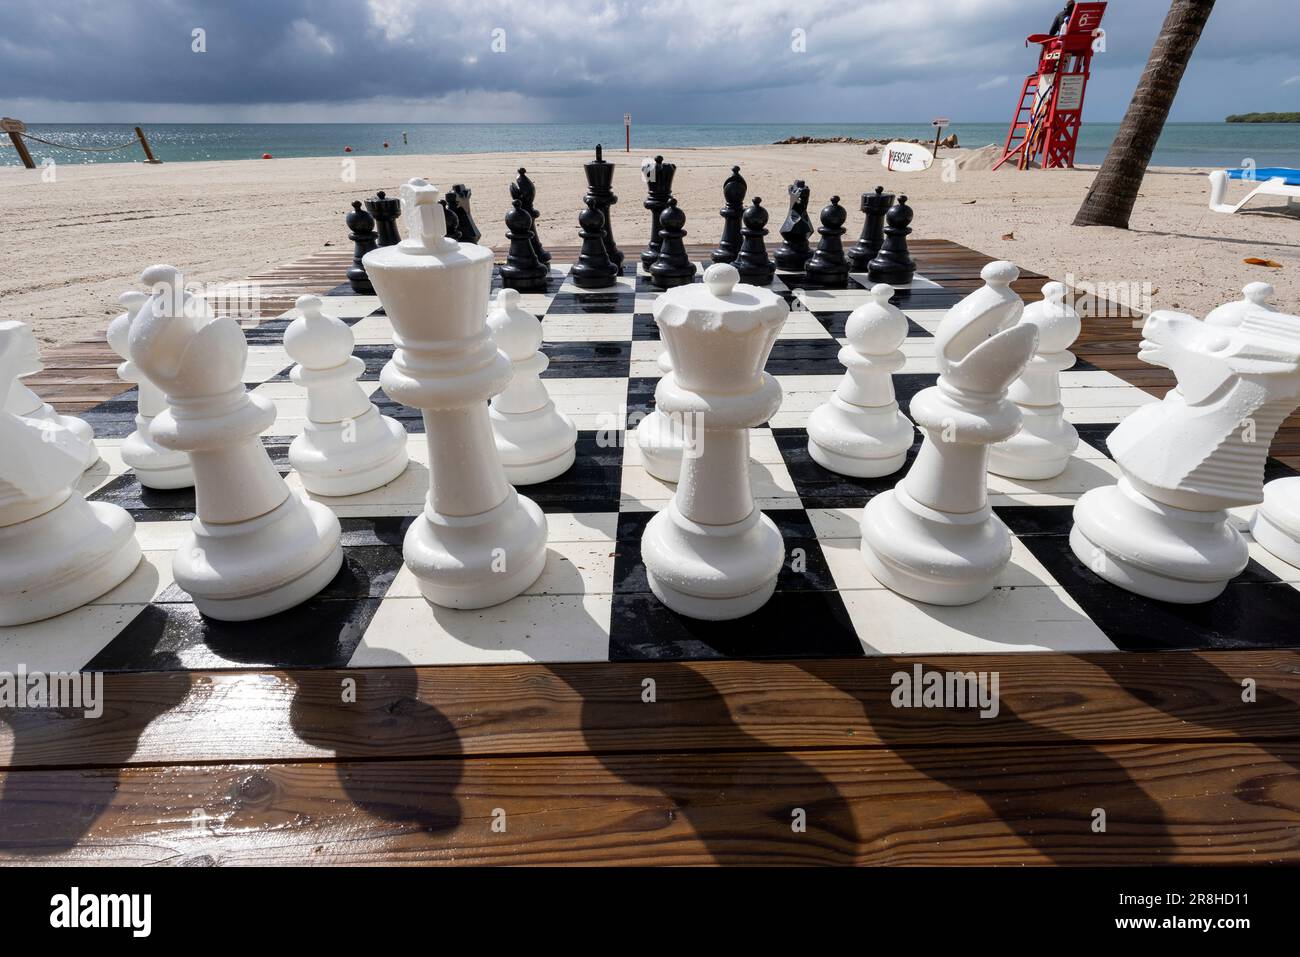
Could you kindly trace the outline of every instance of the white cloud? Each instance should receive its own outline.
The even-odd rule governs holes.
[[[991,78],[976,85],[976,90],[988,90],[1007,85],[1010,81],[1010,76],[1003,74]]]
[[[1282,85],[1286,86],[1293,85],[1300,83],[1300,75],[1293,75],[1283,81]]]

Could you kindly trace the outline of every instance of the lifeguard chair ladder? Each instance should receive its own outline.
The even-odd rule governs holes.
[[[1026,46],[1031,42],[1042,45],[1037,72],[1026,77],[1008,133],[1003,154],[993,169],[1015,158],[1019,168],[1026,168],[1037,159],[1043,168],[1072,168],[1081,122],[1083,102],[1090,73],[1090,64],[1107,2],[1082,2],[1076,4],[1065,27],[1059,35],[1035,34],[1026,38]]]

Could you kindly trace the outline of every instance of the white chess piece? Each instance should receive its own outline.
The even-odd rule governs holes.
[[[1075,505],[1071,544],[1075,554],[1097,574],[1120,587],[1156,599],[1187,604],[1215,599],[1248,562],[1247,543],[1229,522],[1226,509],[1261,502],[1263,471],[1272,439],[1282,421],[1300,404],[1300,318],[1261,310],[1248,313],[1237,326],[1211,326],[1182,313],[1153,312],[1145,322],[1139,358],[1173,370],[1179,384],[1161,402],[1139,407],[1114,430],[1107,443],[1123,474],[1118,484],[1089,490]]]
[[[1273,312],[1277,311],[1271,304],[1275,294],[1274,286],[1265,282],[1258,281],[1247,284],[1242,290],[1242,299],[1223,304],[1210,311],[1203,320],[1210,325],[1223,326],[1238,326],[1247,313],[1261,311]]]
[[[689,445],[683,457],[680,484],[667,506],[649,521],[640,546],[652,591],[667,606],[689,617],[710,620],[734,619],[759,609],[772,595],[784,556],[783,538],[773,522],[755,506],[749,479],[749,430],[775,414],[781,402],[781,387],[763,368],[789,311],[784,300],[766,288],[738,284],[739,272],[730,264],[713,264],[706,270],[703,284],[682,285],[662,294],[654,305],[654,316],[672,358],[672,371],[657,384],[656,401],[670,415],[690,417]]]
[[[25,336],[31,340],[29,346],[23,349],[24,363],[8,388],[3,410],[24,418],[37,419],[58,424],[67,430],[81,445],[83,470],[98,462],[99,454],[94,442],[93,428],[86,422],[74,416],[60,414],[21,381],[22,377],[42,371],[44,367],[34,335],[27,324],[20,323],[22,328],[11,331],[10,335]]]
[[[649,473],[662,481],[676,483],[680,475],[683,452],[686,442],[682,420],[668,415],[656,404],[655,408],[638,423],[634,433],[644,466]],[[656,362],[664,376],[672,371],[672,362],[668,349],[664,347]]]
[[[141,292],[131,291],[120,294],[119,299],[126,310],[110,323],[107,333],[108,343],[115,353],[124,360],[116,369],[120,378],[137,386],[137,412],[135,418],[136,429],[124,440],[121,450],[122,461],[133,470],[142,486],[154,489],[175,489],[193,486],[194,478],[188,454],[167,449],[154,442],[149,431],[153,419],[167,408],[166,396],[161,389],[149,380],[129,357],[129,337],[131,325],[148,296]]]
[[[914,426],[898,408],[891,375],[902,368],[906,360],[900,348],[908,333],[908,321],[903,312],[889,302],[895,289],[887,284],[876,284],[870,291],[870,301],[851,312],[844,329],[848,344],[839,350],[838,359],[847,369],[834,395],[813,411],[808,420],[809,452],[813,459],[832,472],[857,477],[877,477],[891,474],[903,467],[914,438]]]
[[[510,362],[496,347],[485,321],[493,258],[490,248],[449,240],[436,187],[419,178],[401,187],[403,217],[411,235],[399,244],[367,252],[363,263],[392,324],[395,351],[381,373],[381,384],[390,398],[422,411],[429,449],[431,487],[423,512],[408,529],[403,550],[406,565],[418,581],[422,592],[432,603],[453,608],[479,608],[503,602],[521,593],[539,577],[546,560],[546,519],[539,507],[508,484],[489,421],[488,400],[508,386],[512,373]]]
[[[117,586],[131,574],[140,561],[141,551],[134,537],[134,522],[122,508],[107,502],[88,502],[72,487],[83,471],[84,442],[56,421],[22,417],[0,409],[0,541],[0,627],[47,619],[85,604]],[[0,390],[8,390],[11,383],[40,360],[35,341],[24,323],[0,320]]]
[[[512,362],[513,375],[509,386],[491,400],[489,413],[497,447],[508,479],[513,485],[526,485],[548,481],[568,470],[575,460],[576,429],[572,421],[557,410],[540,377],[550,361],[540,350],[543,339],[542,324],[536,317],[519,307],[520,293],[513,289],[501,289],[487,321],[497,346]]]
[[[336,574],[342,562],[339,521],[328,507],[293,495],[271,462],[258,436],[276,420],[275,406],[263,396],[248,393],[242,381],[248,346],[235,319],[215,317],[200,298],[184,292],[178,269],[160,265],[144,270],[141,281],[155,291],[132,322],[128,341],[131,360],[166,393],[170,406],[155,417],[150,427],[151,439],[164,448],[189,452],[195,479],[197,513],[187,536],[173,556],[173,574],[177,584],[191,595],[200,613],[221,620],[246,620],[267,616],[301,603],[321,590]]]
[[[1024,480],[1041,480],[1055,477],[1063,472],[1079,443],[1078,431],[1064,417],[1065,410],[1061,401],[1060,374],[1075,365],[1075,357],[1069,350],[1082,329],[1081,317],[1065,299],[1067,287],[1059,282],[1049,282],[1042,287],[1043,299],[1026,307],[1020,322],[1035,325],[1039,331],[1037,348],[1021,376],[1011,385],[1008,396],[1019,408],[1022,415],[1022,428],[1018,433],[990,447],[989,469],[991,473]]]
[[[1263,501],[1252,518],[1250,529],[1255,540],[1272,554],[1296,567],[1300,567],[1300,477],[1289,477],[1272,480],[1263,486]]]
[[[914,465],[894,489],[870,499],[861,518],[863,557],[874,577],[891,589],[915,600],[944,605],[973,603],[988,594],[1011,557],[1011,533],[988,505],[986,476],[989,445],[1013,435],[1020,426],[1021,412],[1006,396],[1010,384],[1023,370],[1037,344],[1037,325],[1018,323],[1024,304],[1010,288],[1019,270],[1007,261],[986,264],[980,274],[986,284],[948,310],[936,333],[936,356],[940,372],[938,384],[917,394],[909,405],[912,416],[925,435]]]
[[[307,389],[307,422],[303,432],[292,441],[288,453],[290,463],[299,474],[305,490],[323,496],[348,496],[368,491],[389,483],[404,471],[408,461],[406,432],[399,422],[382,415],[356,380],[366,368],[363,360],[353,354],[355,339],[351,328],[339,318],[323,313],[320,297],[306,294],[295,301],[300,314],[287,327],[284,338],[285,351],[298,363],[291,371],[292,382]]]

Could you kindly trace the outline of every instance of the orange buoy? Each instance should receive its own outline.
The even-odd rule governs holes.
[[[269,159],[273,158],[271,153],[263,153],[261,157],[263,159]]]
[[[348,153],[352,152],[352,148],[349,146],[345,146],[344,149],[344,153]]]
[[[388,147],[389,149],[389,144],[386,140],[383,143],[383,148],[387,149]]]

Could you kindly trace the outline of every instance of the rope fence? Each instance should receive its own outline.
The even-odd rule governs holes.
[[[22,122],[6,117],[0,123],[12,142],[6,145],[16,149],[24,166],[28,168],[35,168],[35,163],[24,141],[28,140],[56,148],[89,153],[108,153],[130,148],[138,144],[143,150],[147,163],[154,164],[161,163],[154,156],[142,128],[137,125],[134,129],[136,138],[113,146],[81,146],[53,141],[36,135],[28,131]]]
[[[123,149],[138,145],[138,141],[133,139],[118,145],[106,147],[88,147],[59,143],[42,138],[28,132],[18,134],[28,140],[59,148],[87,152],[109,152]]]

